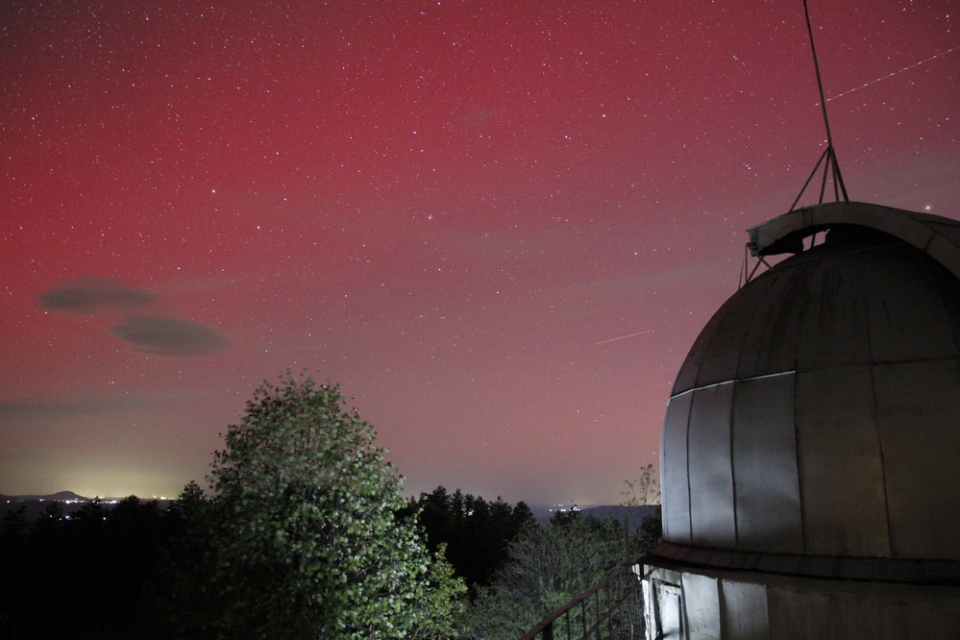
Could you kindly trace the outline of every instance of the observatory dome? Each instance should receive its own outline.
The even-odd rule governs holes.
[[[751,230],[752,249],[761,257],[788,252],[794,254],[743,286],[718,310],[696,340],[677,377],[666,412],[661,447],[664,541],[660,554],[710,564],[745,566],[772,561],[771,569],[796,573],[798,566],[816,564],[811,556],[873,563],[871,571],[895,578],[933,566],[952,573],[960,560],[960,277],[960,225],[953,220],[860,203],[834,203],[791,212]],[[804,250],[804,237],[824,233],[827,239]],[[821,573],[837,574],[836,561]]]

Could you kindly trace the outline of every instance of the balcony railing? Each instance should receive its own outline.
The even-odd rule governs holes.
[[[642,596],[639,577],[641,566],[638,559],[620,568],[599,583],[553,612],[522,636],[520,640],[585,640],[589,639],[638,640],[645,637]]]

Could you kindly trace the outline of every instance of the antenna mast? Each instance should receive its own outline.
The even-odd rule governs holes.
[[[821,165],[824,164],[824,169],[820,192],[819,201],[822,205],[828,176],[832,176],[834,196],[839,203],[841,191],[844,201],[849,201],[848,195],[842,177],[833,144],[819,64],[814,42],[813,33],[808,10],[807,0],[803,0],[804,9],[809,38],[813,57],[827,138],[828,146],[821,156],[789,211],[795,210],[797,204]]]

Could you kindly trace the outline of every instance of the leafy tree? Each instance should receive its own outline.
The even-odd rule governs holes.
[[[507,563],[497,572],[491,586],[481,589],[462,625],[461,637],[467,639],[515,639],[531,628],[545,616],[582,593],[608,575],[623,562],[623,533],[615,521],[583,517],[578,513],[557,514],[546,527],[529,524],[509,547]]]
[[[404,504],[400,494],[401,481],[374,444],[375,430],[348,407],[338,385],[318,385],[307,376],[297,380],[288,373],[278,387],[265,383],[255,393],[240,424],[228,428],[224,449],[215,453],[210,479],[218,496],[207,502],[190,486],[180,498],[193,500],[183,508],[193,542],[190,555],[205,574],[192,582],[200,593],[196,601],[203,609],[180,617],[195,628],[181,630],[181,635],[233,638],[384,638],[441,635],[453,615],[452,598],[464,589],[440,559],[434,561],[419,537],[415,522],[395,517]],[[179,589],[178,604],[190,608],[189,589]]]
[[[646,507],[655,506],[654,510],[643,518],[636,542],[636,550],[645,553],[655,548],[662,538],[662,513],[659,506],[661,499],[661,492],[654,464],[649,464],[641,467],[641,472],[638,480],[624,480],[627,489],[621,492],[623,499],[622,506],[631,507]]]
[[[424,623],[415,629],[412,635],[414,638],[426,640],[437,640],[456,637],[457,633],[455,623],[462,615],[466,604],[463,597],[467,590],[462,579],[456,576],[453,566],[445,561],[446,553],[446,544],[440,544],[436,554],[437,561],[431,564],[429,577],[431,588],[427,594],[427,601],[422,604],[430,613]]]
[[[652,463],[641,467],[640,477],[635,480],[625,480],[626,490],[620,492],[624,499],[622,503],[623,506],[641,506],[659,504],[661,499],[661,493],[655,467]]]
[[[655,549],[662,539],[662,511],[658,505],[655,511],[643,519],[637,537],[637,548],[642,553],[646,553]]]

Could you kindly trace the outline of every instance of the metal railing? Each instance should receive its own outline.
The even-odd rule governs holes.
[[[599,583],[553,612],[522,636],[519,640],[584,640],[588,639],[633,640],[643,638],[645,634],[642,598],[639,576],[639,564],[638,560],[620,568]]]

